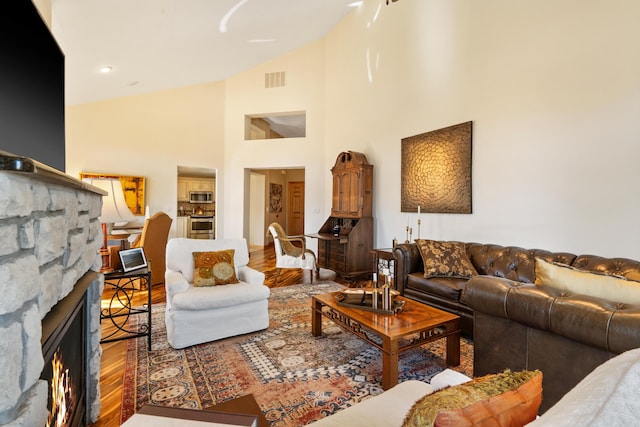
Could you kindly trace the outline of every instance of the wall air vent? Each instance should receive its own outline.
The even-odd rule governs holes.
[[[265,88],[270,88],[281,87],[285,86],[285,71],[277,72],[265,73]]]

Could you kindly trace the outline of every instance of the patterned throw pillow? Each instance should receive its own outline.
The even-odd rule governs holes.
[[[473,426],[521,426],[527,424],[535,419],[542,400],[542,372],[538,370],[515,372],[506,369],[503,373],[487,375],[459,385],[443,389],[425,396],[416,402],[405,417],[403,427],[448,426],[452,427]]]
[[[236,277],[234,262],[235,249],[210,252],[193,252],[194,264],[194,287],[221,285],[239,283]]]
[[[450,242],[421,239],[416,239],[415,241],[420,251],[424,265],[424,274],[425,278],[436,277],[450,277],[469,278],[478,274],[466,253],[464,243],[460,242]]]

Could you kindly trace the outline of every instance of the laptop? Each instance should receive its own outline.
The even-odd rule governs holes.
[[[128,272],[139,269],[147,267],[147,262],[146,257],[142,248],[133,248],[119,251],[119,256],[121,261],[122,267],[124,272]]]

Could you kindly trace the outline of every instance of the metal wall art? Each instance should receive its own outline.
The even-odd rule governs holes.
[[[418,206],[424,213],[464,213],[468,214],[472,212],[471,162],[472,158],[472,121],[433,131],[401,139],[401,212],[418,212]]]

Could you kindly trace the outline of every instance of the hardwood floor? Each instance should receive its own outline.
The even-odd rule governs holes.
[[[127,347],[127,340],[103,344],[103,352],[101,362],[101,414],[97,422],[91,425],[97,427],[116,427],[120,425],[120,408],[122,397],[122,381],[124,372]],[[302,270],[283,269],[276,284],[274,284],[277,273],[275,266],[275,255],[273,246],[264,247],[251,247],[249,266],[265,273],[265,284],[270,287],[277,287],[297,284],[303,281]],[[152,300],[153,304],[165,302],[165,295],[164,284],[152,287]],[[351,287],[362,287],[371,285],[369,280],[353,280],[347,281],[336,277],[336,281]],[[139,291],[135,297],[133,305],[144,304],[147,299],[147,291]],[[111,330],[105,322],[102,327],[104,336]]]

